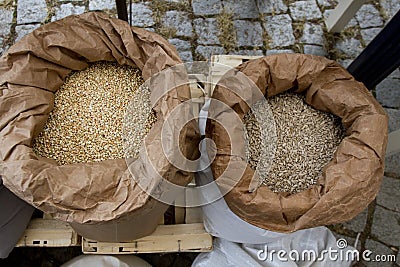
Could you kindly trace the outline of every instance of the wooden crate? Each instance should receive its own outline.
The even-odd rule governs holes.
[[[118,243],[103,242],[82,238],[82,251],[86,254],[127,254],[150,253],[183,252],[204,252],[212,250],[212,236],[206,232],[203,223],[202,212],[201,208],[193,208],[175,207],[175,220],[176,224],[170,225],[163,225],[163,221],[151,235],[129,242],[116,242]],[[179,203],[186,203],[187,195],[181,195]],[[193,181],[188,187],[194,186]]]
[[[205,231],[203,223],[195,223],[191,224],[161,225],[150,235],[130,242],[111,243],[95,241],[83,238],[82,241],[82,251],[86,254],[126,254],[149,253],[183,252],[199,252],[210,251],[212,248],[212,237],[207,233]]]
[[[192,219],[193,213],[186,213],[186,209],[182,207],[175,207],[175,218],[176,224],[164,225],[164,220],[160,221],[160,225],[151,235],[129,242],[114,243],[106,242],[101,242],[84,238],[78,235],[71,227],[68,223],[52,219],[48,215],[44,215],[44,218],[38,218],[32,219],[16,247],[58,247],[81,246],[84,254],[124,254],[180,252],[196,252],[211,251],[212,247],[212,237],[205,231],[200,214],[195,212],[195,217]],[[192,223],[184,223],[189,220]]]
[[[79,246],[81,243],[81,239],[68,223],[56,220],[50,219],[45,219],[37,218],[31,220],[25,232],[15,247],[58,247]]]

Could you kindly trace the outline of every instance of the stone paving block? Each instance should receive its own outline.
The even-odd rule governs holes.
[[[400,79],[396,79],[389,77],[385,79],[380,83],[376,86],[376,97],[379,102],[383,105],[387,107],[389,107],[400,108],[400,95],[399,91],[400,85]]]
[[[387,113],[389,117],[389,124],[388,129],[389,133],[398,129],[400,129],[400,110],[397,109],[385,108],[385,110]]]
[[[354,218],[352,220],[342,223],[343,227],[347,229],[355,232],[360,233],[364,231],[367,219],[368,210],[366,209],[364,210]]]
[[[282,54],[283,53],[294,53],[294,51],[290,49],[271,49],[273,50],[268,50],[266,51],[266,55]]]
[[[263,31],[260,22],[254,22],[243,20],[235,20],[234,22],[234,26],[236,30],[237,41],[237,45],[240,46],[263,46]]]
[[[264,27],[266,30],[271,40],[270,40],[269,44],[270,48],[275,48],[281,46],[289,46],[295,44],[295,38],[293,34],[292,21],[288,14],[280,15],[265,18],[267,22],[264,23]]]
[[[321,25],[312,23],[305,23],[304,25],[303,34],[300,40],[302,43],[311,44],[323,45],[324,43],[324,33],[322,28]]]
[[[380,257],[382,255],[392,255],[394,252],[388,247],[376,241],[367,238],[366,242],[365,247],[373,253],[367,257],[372,260],[366,263],[368,267],[391,267],[393,263],[394,262],[379,262],[374,260],[376,256]]]
[[[175,46],[178,51],[187,51],[191,49],[191,43],[188,41],[180,40],[182,39],[173,38],[168,40],[169,43]]]
[[[198,18],[200,19],[195,19],[193,22],[196,33],[198,38],[197,40],[198,44],[211,45],[215,45],[215,44],[219,45],[220,43],[218,36],[220,32],[219,31],[217,21],[215,18]]]
[[[19,24],[30,23],[37,22],[35,23],[40,23],[44,21],[47,16],[47,10],[46,1],[44,0],[34,0],[30,1],[26,0],[20,0],[18,1],[17,12],[17,23]]]
[[[170,27],[176,29],[176,36],[192,37],[193,35],[191,22],[190,20],[187,12],[178,11],[172,10],[174,11],[167,11],[162,20],[162,22],[166,27]]]
[[[349,28],[358,26],[358,23],[356,19],[354,18],[352,18],[347,24],[344,29],[348,29]],[[333,10],[334,9],[327,9],[329,10],[325,10],[323,14],[324,19],[326,20],[329,16]]]
[[[392,246],[400,246],[400,241],[399,237],[400,235],[400,223],[399,225],[400,217],[400,213],[388,210],[385,209],[377,205],[374,214],[372,229],[372,234],[377,237],[381,241]]]
[[[262,56],[264,55],[262,50],[240,50],[237,52],[230,53],[233,54],[241,55],[252,56]]]
[[[297,1],[289,5],[289,7],[293,20],[297,21],[306,20],[310,20],[322,18],[322,14],[320,10],[315,1],[316,0],[307,0],[305,1]]]
[[[0,55],[4,55],[8,50],[10,47],[9,45],[5,45],[7,46],[0,47]]]
[[[383,25],[383,21],[381,17],[380,16],[379,11],[371,4],[365,4],[359,9],[355,16],[361,28],[376,27],[382,26]]]
[[[358,26],[358,21],[354,18],[352,18],[347,24],[344,29],[345,30],[351,28],[358,27],[359,25]]]
[[[287,7],[283,2],[282,0],[267,1],[263,0],[257,0],[257,4],[259,9],[259,12],[263,14],[278,14],[286,12],[288,8]]]
[[[398,154],[395,154],[385,158],[385,172],[392,174],[398,177],[400,177],[400,153],[396,153]]]
[[[354,61],[351,59],[346,59],[342,60],[339,60],[338,63],[344,67],[345,68],[346,68]]]
[[[179,51],[179,53],[178,51],[179,55],[181,58],[183,62],[193,62],[193,58],[192,53],[191,51]]]
[[[329,8],[333,8],[337,5],[337,1],[335,0],[317,0],[318,5],[322,7]]]
[[[380,4],[386,15],[388,20],[390,20],[400,9],[400,1],[398,0],[380,0]]]
[[[339,52],[343,53],[348,56],[352,58],[356,58],[362,51],[363,49],[360,41],[354,38],[348,38],[350,39],[338,40],[334,46]]]
[[[40,27],[40,24],[32,24],[28,25],[22,25],[16,26],[15,31],[16,29],[16,38],[15,42],[17,42],[23,37],[34,30]]]
[[[170,3],[174,3],[183,4],[189,5],[189,0],[163,0]]]
[[[387,208],[395,211],[400,212],[400,179],[396,179],[388,177],[384,177],[382,183],[379,194],[378,193],[377,199],[377,203]]]
[[[74,6],[73,4],[69,3],[65,4],[61,4],[59,8],[58,6],[55,10],[55,17],[54,15],[51,19],[51,21],[53,21],[59,20],[70,15],[77,14],[81,14],[85,12],[85,7],[83,6]]]
[[[252,19],[259,18],[259,13],[255,0],[244,0],[240,1],[234,0],[224,0],[223,3],[224,8],[229,12],[232,12],[235,19]]]
[[[155,24],[152,15],[153,14],[151,9],[149,8],[147,3],[132,3],[132,26],[141,27],[150,27],[154,25]]]
[[[9,34],[12,23],[13,17],[13,11],[12,9],[8,9],[0,8],[0,38],[1,36],[3,37]]]
[[[216,15],[220,13],[222,9],[222,4],[221,0],[210,0],[206,1],[202,0],[192,0],[192,4],[193,12],[196,15]]]
[[[400,79],[400,68],[396,69],[387,77],[394,78]]]
[[[370,28],[368,29],[364,29],[360,31],[362,37],[365,43],[365,45],[368,45],[376,36],[382,29],[383,28]]]
[[[328,55],[327,51],[326,50],[323,46],[313,45],[305,45],[304,44],[303,49],[304,54],[309,54],[318,56],[322,56],[327,57]]]
[[[323,13],[323,17],[325,20],[329,17],[333,10],[334,9],[326,9]]]
[[[196,50],[195,51],[196,53],[209,60],[211,57],[211,55],[215,55],[224,54],[225,52],[224,48],[223,47],[215,46],[197,46]]]
[[[0,37],[0,56],[2,56],[4,52],[3,45],[3,39],[4,38]]]
[[[116,3],[115,1],[105,0],[89,0],[89,10],[110,10],[116,8]]]

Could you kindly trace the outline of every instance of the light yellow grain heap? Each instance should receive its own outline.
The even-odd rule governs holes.
[[[98,62],[83,70],[71,73],[60,88],[55,94],[55,104],[43,130],[33,141],[33,150],[37,155],[55,160],[61,165],[76,163],[95,162],[111,159],[124,158],[127,152],[129,156],[136,157],[141,143],[156,119],[151,109],[149,97],[150,93],[146,88],[140,87],[143,83],[140,70],[132,67],[119,65],[116,63]],[[125,111],[131,101],[138,111],[130,125],[136,129],[128,132],[128,138],[123,137],[123,128]],[[123,139],[129,139],[125,145]]]
[[[289,93],[285,93],[256,103],[244,118],[247,160],[251,167],[257,171],[264,185],[268,186],[273,192],[283,192],[296,193],[306,189],[315,184],[320,176],[323,168],[332,158],[338,146],[344,137],[344,132],[339,118],[331,114],[317,110],[306,104],[302,95]],[[269,107],[272,112],[275,123],[271,123],[271,118],[265,110]],[[276,130],[276,138],[273,138],[273,126]],[[275,153],[270,149],[276,147]],[[274,156],[273,161],[267,161]],[[265,160],[269,164],[262,164]],[[275,141],[275,146],[270,143]]]

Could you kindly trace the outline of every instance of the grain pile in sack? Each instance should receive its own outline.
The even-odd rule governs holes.
[[[209,110],[209,117],[214,118],[207,121],[206,136],[212,138],[216,147],[216,155],[211,167],[214,178],[222,191],[227,193],[224,197],[230,209],[242,219],[258,227],[272,231],[287,233],[302,229],[342,222],[353,218],[364,209],[376,197],[383,176],[385,151],[387,142],[387,130],[388,118],[383,109],[362,83],[358,82],[341,66],[335,62],[322,57],[297,54],[280,54],[249,61],[226,73],[215,88]],[[324,165],[318,178],[314,184],[301,190],[285,192],[278,190],[272,191],[268,185],[260,185],[257,181],[262,180],[246,158],[245,126],[239,125],[221,125],[225,122],[234,121],[237,116],[242,122],[252,106],[264,98],[269,99],[287,92],[302,95],[306,103],[315,109],[338,117],[345,131],[344,136],[329,162]],[[258,94],[250,89],[251,85],[243,82],[241,75],[249,79],[257,90]],[[224,105],[217,104],[220,100]],[[226,131],[226,126],[231,129]]]
[[[164,178],[172,183],[184,186],[192,180],[194,174],[178,169],[159,151],[163,151],[160,133],[165,118],[173,108],[190,98],[189,87],[183,85],[167,92],[154,92],[161,87],[149,88],[151,94],[162,95],[153,108],[156,119],[146,137],[130,172],[124,158],[88,162],[82,161],[74,163],[59,165],[56,160],[37,156],[32,149],[34,141],[42,131],[54,106],[54,95],[71,72],[84,70],[94,63],[104,61],[139,69],[144,80],[167,68],[181,63],[177,51],[160,36],[142,29],[130,27],[126,22],[95,12],[70,17],[45,25],[29,34],[13,46],[8,51],[0,60],[0,172],[5,186],[22,199],[57,219],[68,221],[82,236],[103,241],[127,241],[152,233],[168,206],[152,198],[136,183],[137,179],[146,179],[152,181],[146,191],[157,191]],[[194,121],[190,121],[182,130],[172,129],[173,134],[180,136],[179,148],[187,158],[192,159],[198,157],[198,128]],[[183,121],[191,114],[182,114]],[[172,155],[176,151],[168,151],[164,152]],[[165,85],[174,81],[164,80]]]

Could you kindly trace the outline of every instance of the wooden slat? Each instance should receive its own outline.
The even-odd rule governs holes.
[[[194,81],[190,81],[190,85],[191,97],[197,99],[197,98],[201,98],[204,97],[204,94],[197,82],[197,81],[192,80]]]
[[[50,215],[51,214],[46,213],[43,214],[43,219],[48,219],[49,220],[54,218]]]
[[[192,103],[192,109],[194,116],[198,116],[199,113],[204,103],[205,99],[205,89],[200,86],[199,82],[203,82],[205,81],[205,77],[201,76],[198,77],[193,75],[190,75],[189,82],[190,82],[189,86],[190,86],[191,97]]]
[[[206,232],[202,223],[197,224],[160,225],[153,234],[136,240],[131,242],[109,243],[90,240],[83,238],[82,241],[82,251],[86,254],[126,254],[149,253],[180,252],[198,252],[211,251],[212,247],[212,237]]]
[[[200,207],[186,207],[186,210],[185,223],[190,224],[195,223],[199,223],[203,222],[203,215],[202,208]],[[192,203],[199,203],[198,198],[200,197],[194,193],[197,191],[191,190],[186,190],[186,194],[185,199],[187,204],[192,205],[194,204]]]
[[[175,223],[177,224],[181,224],[185,223],[186,209],[184,206],[185,204],[185,195],[183,194],[179,194],[181,195],[178,195],[175,201],[175,205],[179,205],[180,206],[175,206]]]
[[[27,228],[24,234],[19,241],[16,246],[19,247],[61,247],[76,246],[80,245],[80,239],[75,231],[70,227],[68,223],[56,220],[46,219],[32,219]]]
[[[339,32],[343,30],[348,23],[355,15],[360,8],[366,1],[367,0],[340,0],[338,4],[335,9],[331,12],[329,16],[326,20],[325,22],[327,27],[328,32]]]
[[[224,74],[231,68],[228,67],[234,68],[247,61],[250,60],[261,58],[263,56],[251,56],[231,55],[215,55],[211,57],[211,69],[210,82],[211,86],[210,91],[210,95],[212,95],[213,90],[215,86],[219,81]]]
[[[246,61],[259,58],[263,56],[252,56],[232,55],[215,55],[211,57],[211,62],[216,63],[218,63],[226,65],[233,67],[235,67],[241,64]]]

